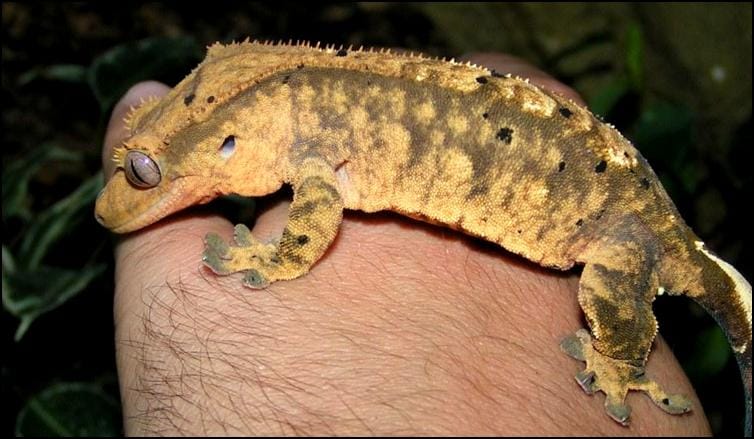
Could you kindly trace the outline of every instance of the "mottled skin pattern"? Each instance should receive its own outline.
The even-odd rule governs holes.
[[[287,225],[279,241],[259,243],[245,226],[236,226],[235,243],[229,246],[216,235],[207,236],[204,263],[218,274],[244,272],[244,284],[255,288],[306,274],[335,238],[344,208],[368,211],[391,210],[480,237],[545,266],[560,269],[584,264],[578,297],[591,329],[564,339],[563,350],[588,364],[576,378],[586,391],[605,391],[607,412],[614,420],[626,424],[631,409],[623,403],[629,389],[643,390],[663,409],[673,414],[690,411],[690,403],[681,396],[669,395],[644,375],[644,366],[658,328],[651,307],[657,293],[687,294],[711,312],[726,331],[741,366],[747,397],[747,411],[751,413],[751,287],[734,269],[711,254],[685,224],[649,166],[636,149],[615,130],[575,103],[523,81],[470,65],[380,52],[247,43],[210,46],[207,59],[161,100],[148,101],[129,115],[130,136],[113,156],[120,168],[97,200],[97,220],[119,234],[144,227],[184,207],[230,193],[252,196],[267,195],[288,182],[295,191]],[[160,182],[136,188],[129,151],[140,151],[150,158]]]

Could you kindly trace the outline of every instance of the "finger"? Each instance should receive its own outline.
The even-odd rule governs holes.
[[[564,96],[585,107],[586,104],[576,91],[557,80],[548,74],[538,69],[522,59],[511,55],[498,53],[473,53],[462,56],[462,59],[467,60],[471,62],[497,71],[501,73],[527,78],[536,85],[555,92]]]
[[[169,91],[169,87],[159,82],[153,81],[147,81],[138,83],[129,89],[119,102],[114,107],[104,138],[102,159],[103,171],[106,178],[108,180],[114,171],[115,166],[111,159],[114,147],[121,143],[129,134],[124,119],[132,107],[137,107],[141,101],[149,96],[155,96],[159,97],[165,94]]]

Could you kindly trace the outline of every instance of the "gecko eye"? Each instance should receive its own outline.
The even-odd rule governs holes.
[[[138,151],[129,151],[126,156],[124,167],[127,179],[133,184],[138,187],[145,188],[150,188],[155,186],[161,181],[161,176],[159,168],[155,162],[147,155]]]

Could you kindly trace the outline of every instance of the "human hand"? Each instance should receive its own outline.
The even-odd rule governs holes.
[[[648,373],[674,392],[690,396],[695,410],[687,416],[668,416],[642,394],[629,394],[633,424],[627,429],[616,424],[603,412],[604,395],[586,396],[572,378],[584,366],[559,351],[560,340],[583,326],[576,298],[578,276],[542,269],[495,246],[453,232],[388,213],[368,214],[347,211],[336,242],[307,275],[293,281],[279,282],[259,291],[242,287],[241,274],[218,278],[202,265],[203,237],[213,231],[230,240],[233,225],[218,215],[187,210],[120,239],[116,247],[115,314],[118,365],[126,434],[253,435],[665,435],[710,434],[705,416],[691,386],[665,343],[659,339],[647,365]],[[116,107],[105,139],[104,166],[106,175],[112,175],[111,150],[127,134],[121,121],[127,110],[142,97],[165,94],[166,86],[152,82],[135,85]],[[533,82],[579,100],[573,91],[515,58],[486,53],[469,59],[497,70],[531,78]],[[280,234],[284,225],[288,203],[272,197],[252,230],[261,239]]]

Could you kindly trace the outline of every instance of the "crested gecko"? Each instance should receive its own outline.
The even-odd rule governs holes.
[[[686,225],[645,159],[619,132],[574,102],[517,78],[470,64],[376,50],[247,42],[210,46],[205,60],[163,98],[150,100],[133,110],[126,119],[131,134],[112,154],[118,170],[97,198],[96,220],[118,234],[143,228],[180,209],[224,195],[264,196],[289,183],[295,193],[281,238],[261,243],[243,224],[236,225],[233,244],[212,233],[206,236],[203,263],[220,276],[243,271],[243,284],[254,289],[305,275],[331,244],[338,231],[344,208],[370,212],[390,210],[487,240],[543,266],[563,270],[583,264],[577,297],[589,326],[562,340],[561,350],[587,365],[575,378],[587,393],[604,392],[606,414],[626,426],[631,412],[624,399],[629,390],[642,390],[662,409],[673,415],[688,412],[692,405],[684,396],[669,394],[645,374],[645,364],[658,329],[651,307],[655,297],[663,293],[689,296],[712,314],[726,333],[739,364],[746,394],[747,434],[751,434],[751,359],[752,325],[751,286],[733,267],[718,257]]]

